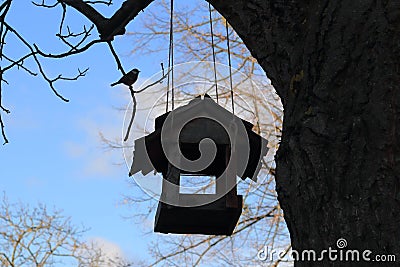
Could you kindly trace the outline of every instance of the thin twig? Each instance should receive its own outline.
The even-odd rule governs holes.
[[[160,83],[168,76],[169,72],[171,72],[172,68],[168,70],[167,73],[163,74],[161,78],[154,82],[139,90],[133,92],[136,93],[140,93],[157,84]]]
[[[124,140],[126,142],[128,140],[130,132],[134,119],[136,111],[137,102],[136,101],[135,93],[132,86],[129,86],[129,88],[131,95],[133,103],[132,113],[129,125],[128,126],[126,134]]]
[[[9,143],[9,142],[6,136],[4,128],[5,128],[4,125],[1,114],[0,112],[0,121],[2,136],[4,140],[3,146],[4,145],[8,143]]]
[[[148,85],[142,89],[135,91],[132,86],[129,86],[129,88],[131,95],[133,103],[133,109],[131,117],[127,130],[124,140],[125,142],[128,140],[132,125],[133,125],[134,118],[135,116],[137,103],[136,100],[135,93],[140,93],[153,86],[157,84],[162,82],[162,80],[166,78],[171,70],[170,68],[167,73],[164,73],[164,67],[162,63],[161,64],[162,72],[163,74],[161,78],[154,82]]]
[[[107,41],[107,43],[114,58],[117,64],[118,70],[120,70],[123,76],[127,74],[126,73],[123,68],[122,64],[113,46],[111,41]]]

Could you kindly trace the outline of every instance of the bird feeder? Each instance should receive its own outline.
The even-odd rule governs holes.
[[[133,163],[130,171],[130,175],[140,172],[145,175],[151,172],[161,173],[163,177],[162,190],[156,213],[154,231],[162,233],[192,234],[231,235],[237,223],[242,211],[243,199],[241,195],[237,195],[236,178],[257,180],[257,175],[261,167],[261,158],[267,154],[267,141],[252,131],[253,124],[239,118],[214,102],[207,94],[203,99],[199,96],[185,105],[162,115],[155,120],[155,131],[150,134],[135,141],[135,147]],[[215,177],[215,191],[211,194],[194,194],[180,193],[181,179],[184,175],[194,178],[208,176]]]

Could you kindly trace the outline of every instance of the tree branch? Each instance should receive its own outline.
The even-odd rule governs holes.
[[[139,12],[145,9],[154,0],[126,0],[118,10],[114,14],[109,20],[103,16],[87,2],[80,0],[59,0],[63,3],[69,6],[75,8],[79,12],[89,19],[90,21],[96,25],[97,29],[102,40],[113,40],[114,36],[124,34],[126,25],[137,16]]]
[[[103,16],[97,11],[88,3],[85,2],[81,0],[59,0],[63,3],[71,7],[72,7],[82,14],[92,22],[95,24],[100,34],[103,32],[106,27],[107,23],[107,19]]]
[[[109,24],[106,31],[101,34],[101,38],[106,40],[111,39],[116,35],[124,34],[126,25],[138,15],[140,11],[144,10],[145,8],[153,2],[153,0],[126,0],[122,5],[119,10],[116,11],[109,21]]]

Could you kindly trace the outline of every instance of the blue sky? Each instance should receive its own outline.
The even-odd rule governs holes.
[[[144,234],[153,231],[152,214],[149,221],[140,222],[124,218],[138,213],[146,207],[123,205],[124,196],[144,196],[143,192],[136,187],[132,186],[133,182],[128,176],[128,167],[124,163],[122,150],[106,150],[100,140],[99,133],[110,139],[122,136],[124,112],[118,109],[127,107],[130,101],[128,90],[122,86],[110,87],[110,84],[121,77],[114,60],[106,44],[100,44],[81,54],[63,60],[43,61],[47,73],[52,77],[62,74],[73,76],[78,68],[82,69],[90,68],[86,77],[73,82],[61,82],[56,85],[59,92],[71,101],[67,104],[56,97],[43,79],[31,76],[20,70],[13,70],[7,73],[5,77],[10,84],[3,87],[3,105],[11,110],[11,114],[3,115],[9,144],[0,147],[0,192],[4,191],[11,202],[19,201],[33,205],[40,203],[63,210],[63,214],[70,217],[75,225],[83,225],[90,228],[84,238],[101,240],[115,249],[120,250],[131,260],[152,260],[147,248],[156,240],[157,234]],[[8,17],[9,21],[29,42],[38,44],[41,49],[52,53],[61,52],[65,48],[55,35],[58,30],[61,13],[60,9],[46,9],[34,7],[29,0],[15,0]],[[156,49],[163,48],[165,50],[150,56],[132,52],[133,42],[129,35],[115,37],[114,45],[126,70],[137,68],[141,70],[139,84],[160,70],[160,61],[167,67],[167,54],[168,40],[160,38],[150,44]],[[88,21],[70,8],[66,19],[72,30],[79,31],[83,24],[90,25]],[[7,47],[9,54],[19,57],[27,51],[11,38]],[[152,105],[156,99],[150,94],[138,95],[138,103],[142,105]],[[115,0],[112,7],[100,9],[105,16],[110,16],[124,0]],[[176,1],[176,8],[184,9],[184,5],[193,5],[200,0]],[[127,31],[141,31],[139,22],[135,20],[129,24]],[[146,113],[138,110],[136,122],[144,125]],[[162,10],[151,5],[146,11],[158,12]],[[137,19],[143,18],[145,14],[141,12]],[[273,158],[274,149],[269,152]],[[32,66],[32,61],[27,61],[28,65]],[[239,96],[234,101],[241,102]],[[160,115],[153,111],[152,116]],[[265,91],[272,93],[266,86]]]
[[[46,71],[52,76],[62,73],[66,75],[74,75],[78,67],[82,69],[90,67],[87,76],[75,82],[66,82],[57,84],[58,91],[71,101],[66,104],[54,95],[44,80],[39,77],[33,77],[20,70],[9,71],[5,77],[10,84],[3,87],[3,104],[12,111],[10,115],[2,115],[6,126],[6,132],[10,143],[0,148],[0,191],[4,191],[11,202],[20,201],[34,206],[39,202],[58,209],[62,209],[65,216],[70,216],[74,224],[89,227],[86,238],[99,238],[116,245],[131,259],[148,259],[147,248],[153,238],[143,233],[152,230],[151,224],[145,223],[139,227],[133,221],[122,218],[133,214],[128,206],[121,204],[124,195],[139,194],[138,190],[131,187],[128,176],[128,168],[124,165],[116,165],[123,161],[121,151],[108,151],[104,149],[98,133],[102,132],[107,138],[113,138],[121,135],[124,114],[115,108],[125,107],[129,103],[126,89],[121,87],[110,88],[109,84],[119,78],[119,73],[106,45],[101,44],[80,55],[58,61],[45,61]],[[27,40],[50,52],[61,51],[60,43],[55,36],[60,18],[60,9],[50,10],[33,7],[31,1],[14,1],[8,18],[11,25],[20,31]],[[141,58],[130,56],[130,41],[127,36],[116,37],[115,45],[126,69],[136,67],[142,70],[143,77],[153,74],[152,68],[159,68],[159,64],[164,58]],[[12,55],[23,55],[25,49],[10,39],[7,52]],[[77,30],[83,20],[73,12],[69,12],[68,22]],[[108,15],[119,6],[122,1],[114,1],[115,5],[103,14]],[[136,23],[131,23],[129,30],[134,28]]]

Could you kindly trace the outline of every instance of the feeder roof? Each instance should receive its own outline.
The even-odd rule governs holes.
[[[240,153],[244,150],[248,156],[248,161],[244,172],[236,174],[243,179],[248,177],[255,181],[257,180],[257,175],[261,167],[261,158],[266,155],[268,150],[267,145],[267,140],[258,135],[252,131],[253,125],[249,122],[241,119],[217,104],[207,94],[203,99],[197,97],[189,102],[188,104],[166,113],[156,118],[155,123],[155,131],[147,136],[140,138],[135,141],[135,147],[133,163],[130,172],[130,176],[140,171],[145,175],[153,171],[157,172],[166,173],[168,166],[168,161],[164,151],[165,147],[174,148],[184,144],[199,144],[203,139],[207,138],[212,139],[216,145],[226,145],[230,147],[231,152]],[[243,155],[236,155],[236,160],[243,161]]]

